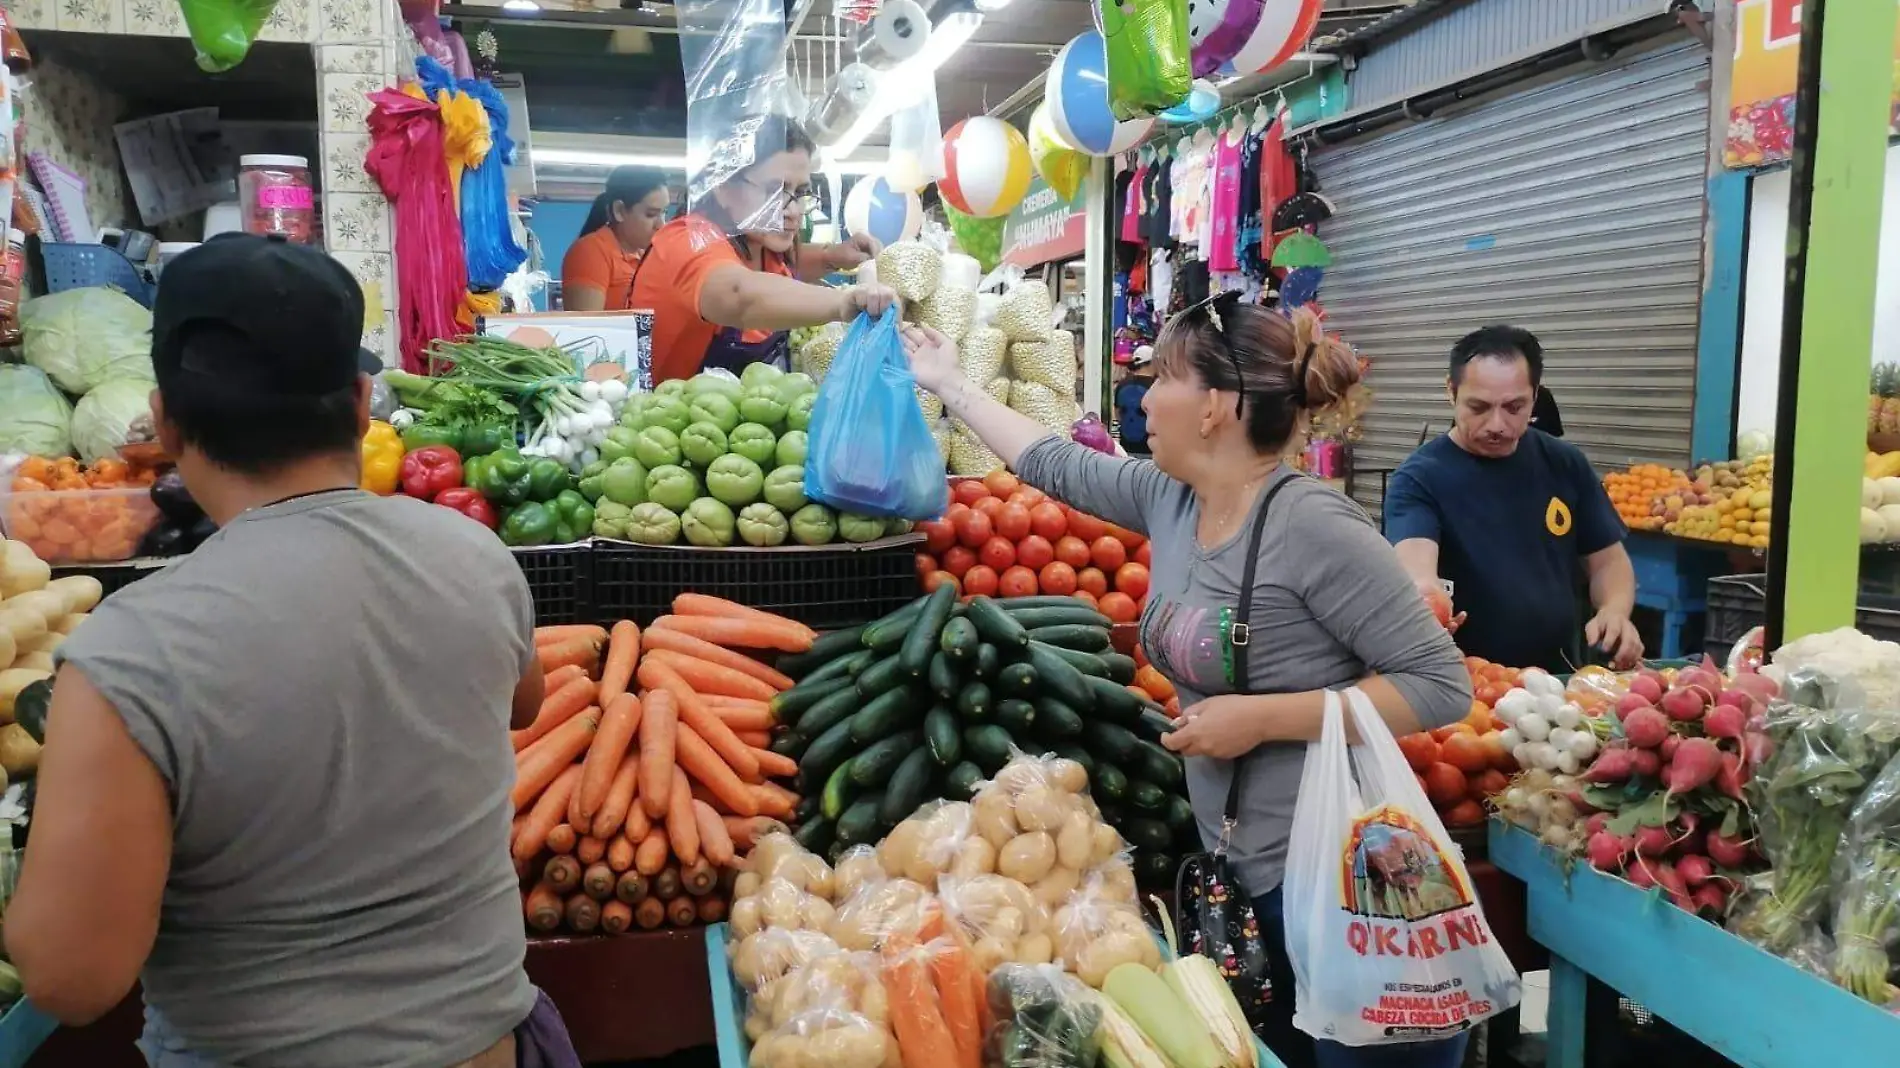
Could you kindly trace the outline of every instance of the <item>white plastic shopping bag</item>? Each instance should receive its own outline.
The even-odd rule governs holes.
[[[1309,1035],[1357,1047],[1449,1038],[1519,1003],[1520,980],[1480,910],[1465,865],[1388,729],[1367,697],[1355,688],[1327,694],[1321,739],[1309,745],[1293,820],[1284,886],[1287,951],[1296,979],[1294,1024]],[[1347,715],[1363,742],[1347,745]]]

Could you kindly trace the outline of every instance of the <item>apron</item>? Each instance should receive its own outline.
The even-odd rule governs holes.
[[[758,341],[747,341],[743,329],[728,327],[719,330],[709,343],[699,370],[724,369],[737,376],[749,365],[760,363],[768,364],[781,371],[790,371],[790,356],[789,331],[771,332]],[[633,307],[633,290],[646,259],[644,255],[636,266],[628,284],[627,306]]]

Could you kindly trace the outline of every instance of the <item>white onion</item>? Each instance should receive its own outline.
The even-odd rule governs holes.
[[[1545,740],[1555,748],[1561,750],[1567,747],[1569,738],[1574,732],[1567,728],[1559,726],[1551,728]]]
[[[1563,684],[1543,670],[1533,668],[1522,672],[1518,683],[1535,696],[1560,696],[1563,692]]]
[[[1507,751],[1513,751],[1524,742],[1523,736],[1514,726],[1500,731],[1500,738]]]
[[[1535,743],[1545,742],[1551,729],[1545,717],[1538,713],[1532,712],[1520,716],[1514,725],[1517,730],[1528,742]]]
[[[1554,717],[1558,725],[1574,729],[1582,724],[1584,717],[1581,707],[1571,702],[1566,702],[1560,706]]]
[[[1537,695],[1535,703],[1535,710],[1547,720],[1553,719],[1561,709],[1563,704],[1561,697],[1545,693]]]
[[[1494,711],[1499,717],[1513,723],[1517,717],[1525,712],[1534,710],[1535,700],[1532,694],[1522,688],[1513,688],[1496,701]]]
[[[1551,770],[1557,770],[1557,750],[1547,742],[1541,741],[1527,742],[1527,748],[1533,765],[1539,767]]]
[[[1567,751],[1561,751],[1556,754],[1555,769],[1565,774],[1575,774],[1581,770],[1581,761],[1574,753]]]
[[[597,381],[588,380],[582,382],[579,389],[579,395],[583,401],[590,402],[600,399],[601,391],[600,385]]]
[[[1579,761],[1587,761],[1595,755],[1598,749],[1598,744],[1594,734],[1588,731],[1580,731],[1574,733],[1563,748],[1569,753],[1575,756]]]
[[[591,447],[581,451],[577,458],[579,463],[583,468],[599,460],[599,454],[597,450]]]
[[[620,405],[626,400],[629,390],[625,383],[617,379],[609,379],[599,383],[599,397],[613,405]]]

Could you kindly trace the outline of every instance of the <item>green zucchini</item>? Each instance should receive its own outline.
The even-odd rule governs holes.
[[[912,677],[903,666],[901,654],[894,654],[878,660],[862,671],[855,680],[855,687],[860,697],[867,700],[898,687]]]
[[[1083,732],[1084,721],[1081,715],[1071,706],[1057,698],[1045,695],[1037,700],[1037,715],[1035,724],[1038,737],[1052,741],[1079,736]]]
[[[1135,759],[1139,748],[1140,739],[1127,729],[1115,724],[1092,719],[1085,721],[1082,737],[1083,743],[1104,760],[1117,765],[1130,763]]]
[[[979,680],[968,683],[958,695],[956,701],[956,709],[962,719],[969,721],[987,720],[993,713],[993,696],[987,684]]]
[[[955,666],[947,655],[940,650],[932,654],[927,670],[927,681],[930,688],[938,697],[951,700],[961,690],[963,683]]]
[[[1083,747],[1072,743],[1067,743],[1054,746],[1052,751],[1056,756],[1071,760],[1081,765],[1092,778],[1097,766],[1096,758]]]
[[[922,609],[929,595],[925,595],[865,626],[861,631],[860,642],[868,648],[884,653],[894,652],[900,647]]]
[[[1098,654],[1107,669],[1108,677],[1119,684],[1132,684],[1137,670],[1137,664],[1132,657],[1116,652],[1111,651]]]
[[[1091,680],[1106,683],[1108,680],[1082,674],[1050,645],[1032,641],[1028,651],[1028,662],[1035,667],[1041,685],[1049,693],[1068,703],[1080,712],[1088,712],[1096,707],[1095,691],[1086,684]]]
[[[838,725],[849,720],[864,703],[854,687],[847,686],[824,699],[805,713],[799,720],[795,733],[809,743]]]
[[[1069,605],[1011,609],[1010,614],[1020,625],[1032,630],[1040,627],[1070,624],[1094,626],[1105,630],[1112,625],[1108,617],[1073,598],[1069,598]]]
[[[820,811],[824,819],[837,820],[850,803],[857,792],[851,780],[851,768],[854,758],[842,762],[828,778],[822,791]]]
[[[1086,609],[1073,595],[1057,595],[1049,594],[1001,599],[997,601],[998,605],[1013,616],[1024,611],[1052,608],[1064,608],[1071,609],[1079,606]]]
[[[1027,632],[1029,638],[1047,644],[1090,653],[1099,653],[1109,649],[1111,644],[1108,630],[1103,628],[1084,624],[1058,624],[1033,628]]]
[[[1181,787],[1185,782],[1184,766],[1181,757],[1158,744],[1144,739],[1138,739],[1130,766],[1137,769],[1142,777],[1165,788],[1173,789]]]
[[[1091,774],[1092,792],[1104,801],[1119,801],[1126,796],[1129,785],[1128,777],[1114,764],[1103,760],[1098,762]]]
[[[942,627],[940,638],[940,645],[943,652],[954,661],[969,661],[974,660],[979,642],[978,634],[974,625],[967,617],[958,617],[952,619]]]
[[[899,657],[903,671],[913,678],[923,674],[929,662],[935,641],[951,617],[951,612],[956,603],[957,591],[953,584],[944,583],[928,595],[900,648]]]
[[[865,795],[852,804],[836,821],[836,842],[845,846],[874,843],[878,839],[880,831],[879,812],[882,802],[882,793],[874,792]]]
[[[949,800],[967,801],[973,796],[978,786],[985,778],[981,769],[975,764],[966,760],[957,764],[948,771],[945,781],[945,795]]]
[[[975,596],[968,603],[968,615],[983,639],[1003,649],[1018,651],[1027,646],[1028,636],[1024,625],[1005,611],[1001,603],[987,596]]]
[[[971,760],[986,774],[992,775],[1001,770],[1010,758],[1013,746],[1011,737],[1008,732],[997,726],[989,724],[979,724],[964,728],[963,740],[966,752]]]
[[[808,851],[822,855],[831,847],[835,839],[835,822],[820,816],[805,821],[800,824],[794,835],[795,840]]]
[[[851,756],[855,745],[849,734],[849,720],[839,722],[812,742],[799,762],[798,781],[801,794],[819,791],[838,766]]]
[[[1009,698],[997,702],[995,712],[997,724],[1018,737],[1026,737],[1037,721],[1037,708],[1029,702],[1016,698]]]
[[[922,731],[912,730],[890,736],[867,747],[851,759],[851,779],[858,786],[876,788],[887,783],[899,764],[912,752],[922,749]]]
[[[886,789],[879,816],[881,826],[890,827],[906,818],[927,799],[932,780],[937,768],[927,748],[918,748],[906,755],[892,775]]]
[[[770,743],[768,750],[779,755],[791,758],[795,760],[801,755],[805,747],[805,742],[795,731],[785,730],[775,734]]]
[[[1149,816],[1163,816],[1166,811],[1168,795],[1158,786],[1149,782],[1138,780],[1131,780],[1127,800],[1132,811]]]
[[[938,764],[945,767],[954,766],[961,758],[962,751],[959,727],[955,714],[946,706],[940,704],[931,708],[925,715],[923,724],[927,747]]]
[[[1104,656],[1056,645],[1046,645],[1047,649],[1069,663],[1083,674],[1107,677],[1109,672]]]
[[[852,679],[841,670],[837,676],[823,679],[815,679],[802,683],[773,697],[769,703],[774,718],[778,723],[790,726],[796,726],[801,716],[812,707],[841,689],[849,689],[852,684]]]
[[[805,652],[780,657],[775,664],[776,669],[793,678],[802,678],[841,656],[861,647],[862,626],[827,632],[819,636]]]
[[[821,818],[821,798],[816,795],[800,795],[798,803],[794,807],[793,818],[790,822],[795,826],[800,825],[809,820]]]
[[[1026,662],[1008,664],[999,671],[997,679],[998,689],[1010,695],[1026,698],[1036,694],[1039,676],[1034,666]]]
[[[1145,738],[1156,740],[1175,729],[1177,723],[1163,712],[1150,708],[1143,708],[1138,717],[1139,722],[1138,733]]]
[[[913,725],[923,717],[924,700],[908,687],[900,687],[884,693],[864,704],[849,720],[851,734],[854,742],[864,745],[876,742]]]
[[[1123,686],[1106,678],[1090,676],[1079,676],[1085,686],[1094,695],[1090,703],[1099,718],[1127,727],[1132,727],[1140,724],[1143,701]]]
[[[994,678],[1001,666],[1001,656],[997,646],[986,642],[979,642],[974,662],[974,671],[977,676],[987,679]]]

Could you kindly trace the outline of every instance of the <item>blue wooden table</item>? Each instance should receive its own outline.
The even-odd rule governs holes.
[[[1546,1068],[1583,1068],[1586,1042],[1585,1000],[1588,981],[1593,977],[1744,1068],[1841,1068],[1900,1063],[1900,1019],[1621,879],[1599,873],[1580,860],[1566,869],[1560,858],[1527,833],[1494,819],[1489,828],[1489,858],[1502,870],[1526,882],[1530,937],[1547,948],[1551,956]]]
[[[0,1068],[22,1068],[33,1054],[59,1026],[56,1021],[22,998],[0,1015]]]
[[[1625,542],[1636,578],[1636,605],[1660,612],[1662,619],[1658,656],[1671,659],[1691,654],[1684,644],[1684,633],[1695,616],[1707,613],[1707,579],[1733,572],[1728,559],[1732,546],[1711,542],[1700,542],[1655,532],[1632,531]]]

